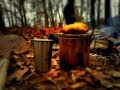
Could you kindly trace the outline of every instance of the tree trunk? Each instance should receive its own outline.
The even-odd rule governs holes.
[[[21,19],[21,26],[26,26],[27,25],[26,14],[24,5],[25,1],[26,0],[19,0],[18,3],[18,5],[15,3],[20,15]]]
[[[22,12],[21,8],[19,8],[19,11],[21,19],[21,26],[24,26],[24,24]]]
[[[11,23],[8,11],[6,10],[8,9],[5,9],[5,11],[8,21],[10,27],[11,25]],[[5,1],[6,0],[2,0],[4,8],[8,8],[7,7]]]
[[[55,26],[54,17],[53,13],[53,9],[52,5],[51,0],[49,0],[49,4],[51,17],[51,25],[54,26]]]
[[[105,0],[105,17],[104,24],[109,24],[108,21],[108,20],[111,16],[111,5],[110,7],[111,3],[111,0]]]
[[[119,17],[120,15],[120,0],[119,0],[119,4],[118,9],[119,7],[118,12]]]
[[[83,12],[84,2],[86,0],[81,0],[81,9],[80,14],[82,17]]]
[[[101,6],[100,8],[101,2],[101,0],[98,0],[98,4],[97,15],[97,26],[99,26],[100,22],[100,10]]]
[[[56,3],[56,8],[54,12],[54,15],[56,19],[55,22],[56,20],[55,24],[56,22],[56,26],[58,24],[60,26],[62,26],[63,22],[63,19],[60,14],[60,10],[59,12],[60,9],[59,5],[62,3],[64,3],[60,0]],[[57,21],[58,20],[59,17],[59,23]],[[58,16],[58,17],[57,19],[57,14]]]
[[[95,26],[95,4],[96,0],[91,0],[91,14],[90,12],[91,24],[92,28],[95,28],[96,24]]]
[[[18,21],[16,17],[14,17],[15,22],[15,26],[18,26]],[[17,12],[15,6],[14,9],[15,16],[17,16]]]
[[[25,4],[25,0],[22,0],[22,11],[23,13],[24,25],[27,26],[27,20],[26,15]]]
[[[26,13],[25,7],[23,7],[23,15],[24,21],[24,25],[27,26],[27,22]]]
[[[5,25],[3,17],[3,10],[0,4],[0,27],[5,27]]]
[[[86,14],[87,21],[89,22],[90,14],[90,12],[91,8],[90,10],[91,5],[91,1],[89,0],[87,2],[87,9],[88,7]]]
[[[13,17],[11,12],[10,14],[11,22],[11,26],[14,26],[14,22]],[[10,9],[12,13],[12,8],[13,10],[12,5],[12,1],[11,0],[9,1],[10,5]]]
[[[48,15],[47,11],[46,4],[45,0],[42,0],[43,5],[42,3],[43,6],[42,6],[44,10],[45,20],[45,27],[48,27],[49,26]]]
[[[20,13],[22,21],[22,25],[24,26],[28,26],[27,25],[26,13],[24,3],[25,5],[25,0],[20,0],[19,3],[20,9]]]

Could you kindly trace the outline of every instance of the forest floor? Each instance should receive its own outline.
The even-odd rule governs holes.
[[[6,35],[7,34],[15,34],[23,36],[30,44],[30,46],[29,50],[25,53],[19,55],[13,54],[10,57],[10,64],[8,70],[7,80],[6,85],[6,90],[109,90],[107,89],[114,90],[120,90],[120,64],[116,64],[116,60],[120,60],[119,58],[117,59],[114,58],[114,55],[104,56],[101,55],[97,53],[94,53],[90,52],[89,59],[89,66],[85,68],[78,66],[77,67],[73,69],[68,71],[62,70],[59,64],[59,44],[54,44],[53,46],[52,53],[51,68],[49,72],[45,73],[36,73],[35,70],[34,58],[33,47],[31,43],[31,39],[36,38],[47,38],[50,33],[58,33],[59,30],[55,29],[56,30],[47,30],[47,32],[43,30],[34,30],[34,28],[16,28],[12,29],[8,28],[10,29],[4,30],[1,34],[2,37],[2,33]]]

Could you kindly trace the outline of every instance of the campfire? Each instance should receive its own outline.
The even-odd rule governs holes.
[[[62,28],[61,32],[68,34],[80,34],[84,33],[88,30],[88,26],[86,24],[79,22],[75,22],[75,23],[67,25],[66,25]]]
[[[60,53],[60,62],[61,68],[68,70],[72,69],[78,66],[85,67],[89,65],[89,45],[88,41],[90,37],[89,34],[85,33],[88,31],[88,26],[85,24],[80,22],[76,22],[72,24],[66,25],[62,28],[61,32],[63,32],[63,34],[59,37]],[[82,34],[82,38],[81,36]]]

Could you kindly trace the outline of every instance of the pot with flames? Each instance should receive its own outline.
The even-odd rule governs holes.
[[[88,26],[86,24],[82,23],[73,23],[75,24],[71,24],[64,26],[62,30],[63,34],[60,35],[59,40],[60,48],[59,52],[60,56],[59,54],[60,61],[60,65],[62,69],[67,70],[75,68],[76,66],[85,67],[89,65],[89,41],[91,37],[91,33],[86,32],[88,31]]]

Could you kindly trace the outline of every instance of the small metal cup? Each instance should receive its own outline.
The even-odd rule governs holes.
[[[51,39],[33,39],[32,41],[33,45],[34,55],[35,62],[36,72],[40,72],[40,73],[44,72],[48,72],[51,66],[51,62],[52,52],[52,43],[53,43]]]

